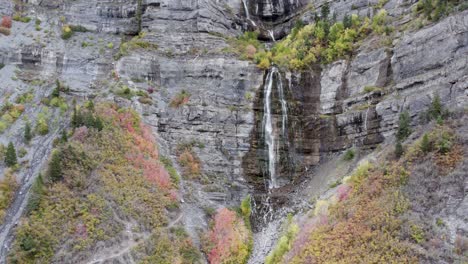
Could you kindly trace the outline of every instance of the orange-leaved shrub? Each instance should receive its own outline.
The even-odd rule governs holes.
[[[246,226],[242,218],[237,213],[226,208],[219,209],[214,217],[211,229],[205,234],[204,250],[207,255],[208,260],[210,264],[237,263],[241,264],[247,262],[250,253],[251,243],[251,236],[250,231]]]

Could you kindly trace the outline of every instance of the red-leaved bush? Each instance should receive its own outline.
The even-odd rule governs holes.
[[[337,191],[337,195],[338,201],[342,201],[348,199],[349,196],[352,189],[349,185],[344,184],[340,186],[339,187]]]
[[[1,26],[7,28],[11,28],[12,26],[12,18],[9,16],[3,16],[0,24]]]
[[[142,123],[138,115],[134,112],[130,110],[119,110],[112,107],[105,108],[103,114],[112,120],[114,124],[119,126],[127,132],[132,142],[131,149],[126,155],[126,157],[132,164],[134,166],[142,170],[144,178],[154,183],[164,191],[176,191],[172,189],[174,187],[171,181],[170,175],[164,167],[159,161],[159,157],[155,142],[155,139],[149,127]],[[167,192],[167,196],[171,196],[169,192]]]
[[[221,208],[214,217],[214,221],[212,229],[206,234],[205,238],[207,242],[204,248],[208,256],[208,260],[210,264],[231,263],[244,263],[249,255],[249,249],[250,241],[249,232],[244,223],[241,217],[240,217],[234,212],[226,208]]]

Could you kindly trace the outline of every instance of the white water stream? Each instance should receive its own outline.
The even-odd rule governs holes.
[[[272,102],[273,94],[273,88],[277,87],[281,109],[281,137],[288,142],[290,141],[286,138],[287,133],[288,111],[281,74],[276,67],[272,67],[268,73],[266,78],[264,96],[264,107],[263,126],[265,145],[267,146],[268,158],[268,169],[269,183],[268,185],[269,189],[278,188],[276,165],[279,158],[278,156],[280,144],[275,131],[275,125],[273,122]]]

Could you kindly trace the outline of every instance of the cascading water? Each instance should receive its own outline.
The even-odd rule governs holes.
[[[271,106],[272,92],[274,81],[274,74],[277,70],[276,68],[272,68],[267,75],[264,100],[264,116],[263,121],[264,139],[267,147],[268,157],[268,166],[269,182],[268,186],[270,189],[278,187],[276,179],[276,159],[275,138],[273,130],[272,117]]]
[[[242,0],[243,6],[244,6],[245,14],[247,19],[250,19],[250,16],[248,7],[247,0]]]
[[[272,30],[268,30],[268,32],[272,41],[275,42],[276,42],[274,35],[274,32]]]
[[[283,186],[283,180],[294,175],[295,161],[293,157],[295,150],[295,142],[290,140],[290,135],[294,135],[295,117],[289,117],[288,97],[288,93],[292,86],[291,75],[285,74],[286,78],[283,83],[283,76],[277,67],[271,67],[265,78],[263,94],[263,110],[262,129],[261,133],[263,141],[265,162],[263,173],[266,187],[265,192],[252,195],[252,215],[254,219],[252,222],[255,234],[253,252],[248,262],[250,264],[259,264],[264,263],[265,258],[274,246],[279,237],[279,231],[288,211],[276,206],[286,199],[279,187]]]
[[[256,27],[257,26],[255,22],[250,18],[250,15],[248,3],[247,1],[249,0],[242,0],[243,5],[244,7],[245,13],[247,20],[251,22],[254,27]]]
[[[273,189],[279,187],[277,180],[277,172],[276,168],[279,157],[279,153],[280,144],[279,139],[282,139],[289,147],[289,140],[287,131],[288,113],[288,109],[281,75],[276,67],[272,67],[268,73],[266,78],[264,96],[264,110],[263,123],[264,139],[268,155],[268,170],[267,172],[269,177],[268,188]],[[277,133],[275,133],[276,127],[276,123],[273,122],[272,102],[273,96],[273,88],[277,86],[278,96],[281,106],[281,131],[280,138],[277,137]]]

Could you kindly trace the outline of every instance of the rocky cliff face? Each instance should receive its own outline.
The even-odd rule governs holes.
[[[40,1],[18,2],[0,0],[0,15],[10,15],[20,10],[34,19],[28,23],[14,22],[11,36],[0,35],[0,62],[6,66],[0,69],[1,86],[0,95],[13,99],[32,88],[35,95],[34,104],[27,105],[27,113],[38,112],[40,99],[51,92],[56,78],[71,88],[67,98],[109,100],[133,107],[143,114],[145,122],[151,125],[161,144],[161,152],[176,160],[178,145],[197,141],[193,150],[201,162],[202,176],[195,180],[184,179],[184,223],[194,240],[198,242],[198,229],[207,227],[206,209],[237,205],[240,200],[253,190],[264,194],[265,150],[262,125],[266,73],[251,63],[223,51],[229,46],[225,37],[236,37],[247,29],[259,29],[263,40],[279,39],[288,34],[298,18],[310,23],[317,9],[306,9],[308,3],[317,8],[323,5],[325,1],[235,0],[223,1],[201,0],[85,1]],[[439,94],[447,108],[466,107],[468,92],[468,11],[460,12],[420,29],[404,30],[411,21],[411,9],[415,1],[390,0],[384,6],[393,18],[397,30],[390,44],[375,36],[368,37],[350,58],[337,61],[328,65],[316,65],[302,72],[279,71],[289,106],[289,125],[290,145],[281,149],[281,153],[292,153],[294,164],[282,165],[279,174],[281,186],[292,189],[304,178],[313,178],[309,170],[331,156],[349,148],[373,149],[383,142],[393,140],[399,113],[408,109],[416,125],[418,115],[427,109],[434,94]],[[32,169],[20,171],[24,187],[2,228],[1,244],[11,239],[14,223],[20,216],[26,200],[25,194],[44,161],[28,157],[24,160],[36,161]],[[346,14],[373,15],[378,1],[331,1],[330,8],[339,20]],[[115,91],[126,86],[135,91],[148,91],[152,103],[144,104],[135,97],[129,100],[117,95]],[[118,59],[119,45],[141,32],[145,32],[138,39],[142,44],[156,44],[157,48],[132,47]],[[20,140],[24,121],[20,120],[0,136],[1,143]],[[76,32],[70,40],[60,39],[62,27],[66,24],[85,27],[88,32]],[[189,95],[188,102],[178,107],[171,106],[171,101],[183,92]],[[62,126],[57,109],[50,120],[57,130]],[[280,122],[278,97],[273,100],[275,120]],[[32,153],[39,144],[50,144],[52,134],[30,147]],[[41,19],[40,30],[35,30],[34,18]]]

